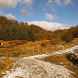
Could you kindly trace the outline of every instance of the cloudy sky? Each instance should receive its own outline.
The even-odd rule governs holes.
[[[19,21],[47,21],[54,22],[58,22],[66,24],[78,24],[78,0],[0,0],[0,15],[5,15],[5,16],[13,18],[18,20]]]

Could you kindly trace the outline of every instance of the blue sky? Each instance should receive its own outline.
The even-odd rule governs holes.
[[[44,21],[57,22],[67,24],[78,24],[78,0],[0,0],[0,15],[5,15],[9,17],[9,16],[15,18],[19,21]]]

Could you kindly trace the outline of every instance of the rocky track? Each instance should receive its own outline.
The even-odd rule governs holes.
[[[75,77],[75,73],[69,70],[63,66],[54,64],[55,63],[50,63],[39,59],[44,58],[50,55],[51,55],[53,54],[42,54],[44,55],[39,55],[27,57],[23,57],[18,59],[14,65],[11,70],[7,71],[6,70],[6,75],[3,76],[3,78],[76,78],[78,77]],[[78,46],[72,48],[72,49],[68,49],[62,52],[61,54],[70,53],[68,52],[73,52],[73,49],[78,48],[76,47]],[[60,54],[60,52],[55,52],[53,55]]]
[[[74,77],[74,73],[70,71],[62,66],[54,64],[53,64],[46,62],[34,59],[28,58],[23,58],[19,60],[18,60],[10,71],[9,70],[3,78],[75,78],[77,77]]]

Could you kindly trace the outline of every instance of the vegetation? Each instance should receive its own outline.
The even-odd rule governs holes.
[[[46,40],[50,40],[54,42],[58,42],[57,43],[62,41],[65,42],[69,42],[73,40],[74,38],[78,38],[78,26],[68,29],[64,30],[58,30],[53,32],[49,31],[47,31],[43,29],[38,26],[34,25],[29,25],[26,23],[20,22],[20,23],[15,20],[9,20],[5,17],[4,16],[0,16],[0,40],[20,40],[35,41]]]
[[[9,20],[5,17],[4,16],[0,16],[0,58],[1,56],[0,64],[0,78],[2,75],[3,74],[1,73],[6,74],[2,72],[5,72],[7,70],[8,70],[12,67],[13,63],[12,57],[13,58],[27,56],[35,55],[37,54],[41,54],[54,51],[68,48],[75,45],[78,45],[78,26],[72,27],[70,29],[58,30],[53,32],[51,31],[47,31],[43,29],[38,26],[34,25],[29,25],[26,23],[21,22],[19,23],[18,21],[14,20]],[[62,64],[66,67],[70,69],[78,74],[78,69],[77,69],[72,65],[70,64],[72,63],[67,60],[70,59],[70,55],[66,56],[52,56],[45,59],[47,61],[53,62],[56,63],[56,62],[60,64],[61,64],[62,61]],[[5,57],[5,59],[1,59],[3,57]]]
[[[0,16],[0,56],[16,56],[16,57],[21,55],[22,57],[22,55],[27,56],[35,54],[40,54],[48,52],[51,52],[57,50],[64,49],[70,47],[74,45],[78,45],[78,26],[72,27],[69,29],[59,30],[53,31],[55,32],[45,30],[39,27],[40,26],[32,25],[28,25],[27,23],[19,22],[15,20],[10,20],[3,16]]]

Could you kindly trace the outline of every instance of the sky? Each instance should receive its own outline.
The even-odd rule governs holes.
[[[0,15],[3,15],[9,17],[7,18],[12,18],[17,20],[20,21],[43,21],[56,22],[66,24],[70,24],[70,25],[74,24],[78,24],[78,0],[0,0]]]

